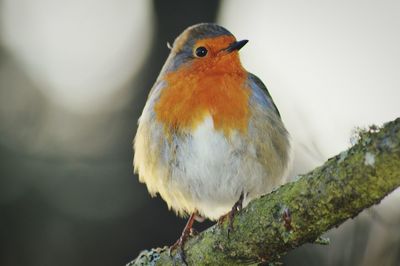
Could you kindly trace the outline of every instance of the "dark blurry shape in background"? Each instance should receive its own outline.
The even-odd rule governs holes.
[[[0,246],[0,265],[8,266],[21,265],[123,265],[134,258],[141,249],[172,244],[178,237],[185,223],[184,219],[177,218],[159,198],[151,199],[143,184],[139,184],[132,168],[132,142],[138,118],[144,105],[147,95],[169,52],[166,43],[171,42],[186,27],[199,22],[216,22],[219,15],[228,24],[232,24],[227,18],[230,14],[244,23],[253,19],[253,13],[243,13],[239,18],[234,11],[234,2],[204,1],[199,2],[177,1],[88,0],[84,1],[18,0],[0,0]],[[338,230],[330,232],[332,244],[327,247],[307,245],[289,254],[284,261],[289,265],[371,265],[375,262],[384,262],[380,265],[400,265],[399,212],[389,212],[376,208],[347,223]],[[382,203],[387,210],[398,209],[398,193]],[[281,102],[281,112],[294,100],[283,102],[278,91],[272,91]],[[323,161],[317,147],[305,146],[312,150],[318,161]],[[268,36],[261,27],[252,27],[263,36]],[[290,121],[290,110],[285,110],[282,116]],[[267,44],[254,40],[254,50],[259,44],[267,48]],[[201,229],[211,224],[206,222],[195,226]],[[272,84],[278,75],[270,74]],[[304,169],[310,166],[296,165],[297,169]],[[261,69],[250,69],[258,75]],[[271,88],[279,89],[279,84],[275,83]],[[235,33],[237,29],[224,25]]]
[[[167,41],[171,42],[186,26],[205,21],[215,21],[220,2],[212,0],[203,1],[198,5],[185,1],[72,1],[68,2],[40,1],[6,1],[1,2],[1,9],[0,96],[0,205],[1,209],[0,230],[0,265],[123,265],[134,257],[142,248],[173,243],[185,221],[176,217],[159,198],[150,200],[145,187],[137,181],[132,168],[132,141],[136,128],[136,124],[148,93],[169,51],[166,45]]]

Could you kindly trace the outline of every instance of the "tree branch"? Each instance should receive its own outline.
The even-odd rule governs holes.
[[[252,202],[235,217],[234,226],[234,231],[227,237],[227,224],[213,226],[188,241],[185,246],[186,258],[189,265],[240,265],[244,263],[271,262],[277,261],[283,254],[305,243],[315,242],[319,236],[331,228],[336,227],[348,219],[354,217],[364,209],[378,203],[388,194],[400,185],[400,117],[394,121],[387,123],[380,129],[374,126],[367,131],[360,132],[358,142],[353,147],[330,159],[321,166],[307,174],[299,177],[294,181],[284,185],[271,193]],[[127,265],[170,265],[183,263],[176,253],[169,255],[167,247],[144,251],[133,261]]]

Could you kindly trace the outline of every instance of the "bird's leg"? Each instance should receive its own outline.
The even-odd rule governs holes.
[[[230,213],[229,211],[227,214],[223,215],[218,219],[217,223],[220,227],[228,217]]]
[[[196,211],[195,213],[192,213],[189,218],[185,227],[184,228],[182,233],[180,237],[170,248],[170,252],[178,248],[180,249],[180,255],[184,263],[187,264],[186,262],[184,250],[184,245],[186,241],[190,235],[194,221],[197,215]]]
[[[205,218],[198,214],[198,212],[195,212],[195,218],[194,218],[197,222],[201,223],[204,222]],[[190,228],[190,231],[189,236],[194,236],[198,235],[199,232],[194,228],[192,228],[194,227]]]
[[[231,210],[226,216],[228,216],[229,220],[228,229],[228,236],[229,238],[229,233],[233,231],[233,223],[235,215],[240,211],[241,211],[243,206],[242,207],[244,195],[243,192],[242,192],[239,198],[239,199],[234,205]]]

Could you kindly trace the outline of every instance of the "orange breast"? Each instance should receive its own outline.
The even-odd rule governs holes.
[[[210,115],[214,122],[215,129],[221,131],[228,137],[234,129],[244,134],[247,130],[250,113],[248,104],[249,100],[250,90],[245,83],[247,74],[240,64],[237,54],[230,54],[218,59],[218,63],[213,59],[195,62],[188,67],[182,67],[177,71],[169,73],[164,77],[168,85],[164,88],[159,100],[155,106],[155,110],[157,119],[164,124],[164,128],[168,135],[174,131],[185,132],[192,131],[203,121],[206,116]]]

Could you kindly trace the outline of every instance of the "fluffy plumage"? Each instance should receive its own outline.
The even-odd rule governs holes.
[[[186,30],[175,42],[171,54],[150,94],[142,114],[134,143],[135,152],[134,165],[140,181],[145,183],[151,195],[159,193],[171,208],[181,215],[197,212],[201,215],[214,220],[227,213],[243,192],[245,205],[252,199],[267,193],[284,181],[284,175],[289,159],[289,143],[288,134],[280,118],[279,112],[263,83],[255,76],[245,71],[241,65],[237,51],[228,54],[224,49],[237,40],[227,30],[214,24],[200,24]],[[207,47],[209,54],[204,58],[195,58],[192,51],[199,46]]]

